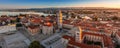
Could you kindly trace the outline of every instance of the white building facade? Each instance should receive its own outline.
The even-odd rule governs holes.
[[[4,26],[0,26],[0,33],[3,33],[11,31],[16,31],[16,26],[14,25],[8,25]]]
[[[53,34],[53,26],[43,26],[42,29],[42,33],[46,35],[49,34]]]

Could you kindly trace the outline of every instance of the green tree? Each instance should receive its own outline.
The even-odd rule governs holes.
[[[17,23],[16,26],[17,27],[22,27],[22,24],[21,23]]]
[[[10,20],[10,23],[15,23],[17,21],[15,20]]]
[[[112,17],[112,20],[118,20],[118,18],[119,17],[116,16]]]
[[[94,16],[92,19],[94,20],[92,21],[98,21],[98,16]]]
[[[78,16],[78,19],[82,19],[82,17]]]
[[[40,45],[39,41],[34,41],[30,44],[29,48],[45,48],[41,45]]]
[[[16,18],[16,22],[20,22],[20,18]]]
[[[42,14],[41,17],[45,18],[44,14],[43,16]]]

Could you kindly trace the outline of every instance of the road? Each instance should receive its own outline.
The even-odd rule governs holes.
[[[0,46],[3,48],[7,48],[6,45],[5,41],[2,36],[1,38],[0,36]]]

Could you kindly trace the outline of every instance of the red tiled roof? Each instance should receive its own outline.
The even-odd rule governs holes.
[[[102,37],[103,38],[104,46],[113,48],[114,45],[110,37],[107,36],[102,34],[98,34],[86,32],[85,31],[82,35],[84,36],[86,34],[97,36]]]
[[[120,32],[117,32],[118,36],[120,36]]]
[[[45,22],[44,25],[45,26],[50,26],[48,27],[53,26],[53,24],[49,22]]]
[[[76,46],[81,48],[102,48],[100,46],[96,46],[96,45],[88,45],[83,43],[78,43],[78,42],[75,42],[75,39],[73,37],[70,36],[67,36],[67,35],[63,36],[63,38],[68,39],[69,40],[69,44],[68,45],[67,48],[75,48],[74,46]],[[73,45],[73,46],[70,46],[70,45]],[[71,44],[69,45],[69,44]]]
[[[0,17],[1,22],[2,21],[6,21],[7,19],[11,19],[7,17],[3,18],[5,17]]]
[[[41,21],[41,19],[39,18],[33,18],[32,21],[34,23],[38,23],[38,25]]]
[[[95,34],[96,33],[84,32],[82,33],[82,38],[84,35],[93,35],[93,36],[98,36],[103,38],[104,45],[105,47],[114,48],[114,45],[112,41],[111,38],[105,35],[102,34]],[[70,39],[70,41],[69,42],[70,44],[76,45],[76,46],[81,46],[82,47],[83,46],[84,47],[84,46],[89,46],[85,48],[88,48],[89,47],[90,48],[91,47],[92,48],[92,47],[84,44],[82,44],[75,42],[75,38],[71,37],[71,36],[67,36],[67,35],[66,36],[63,36],[63,38],[68,39],[69,40]],[[96,48],[99,48],[98,46]],[[95,48],[95,47],[94,48]]]
[[[67,21],[63,21],[63,24],[70,24],[71,21],[69,20],[65,20]]]
[[[28,26],[28,28],[33,29],[39,28],[39,26],[35,26],[31,25],[32,26]]]
[[[88,45],[83,43],[79,43],[71,40],[70,39],[69,44],[82,48],[102,48],[100,46],[94,45]]]
[[[87,32],[83,32],[82,34],[82,38],[84,35],[92,35],[102,37],[104,35],[98,34]]]
[[[104,42],[104,46],[110,48],[114,48],[114,45],[110,37],[104,36],[103,38]]]

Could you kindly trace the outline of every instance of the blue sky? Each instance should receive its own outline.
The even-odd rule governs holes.
[[[48,7],[113,7],[120,8],[119,5],[120,7],[120,0],[0,0],[0,8],[35,8]]]

